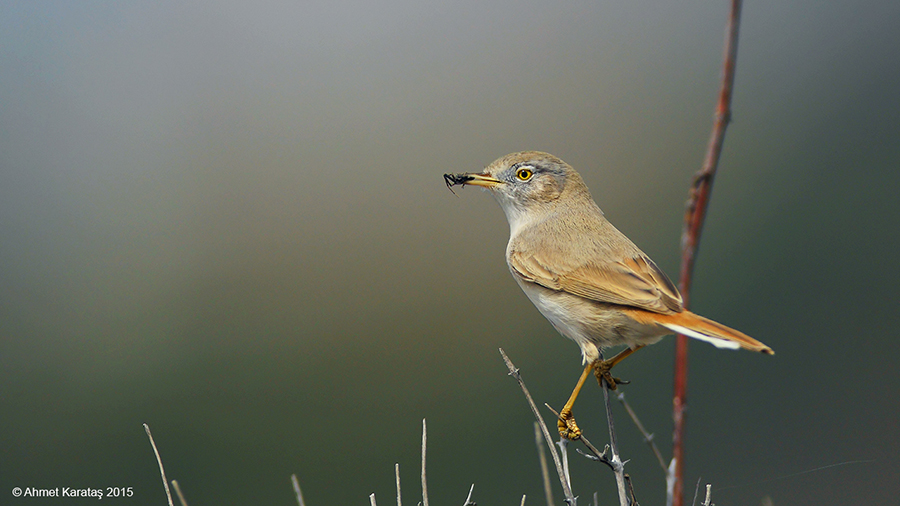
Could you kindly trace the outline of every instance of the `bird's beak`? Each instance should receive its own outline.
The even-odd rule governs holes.
[[[484,187],[489,189],[503,184],[503,181],[497,179],[487,174],[469,173],[464,173],[460,174],[444,174],[445,182],[449,188],[453,186],[459,185],[463,186],[468,185],[472,185]]]

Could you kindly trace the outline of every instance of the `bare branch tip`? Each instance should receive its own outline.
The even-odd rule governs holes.
[[[305,506],[303,497],[298,478],[297,478],[296,474],[292,474],[291,477],[292,485],[298,502],[298,506]]]
[[[160,455],[156,446],[148,424],[143,422],[143,426],[148,437],[159,467],[161,478],[162,479],[169,506],[174,506],[171,493],[165,473],[163,464]]]
[[[704,502],[701,504],[704,506],[711,506],[711,493],[712,485],[707,483],[706,488],[706,494]]]
[[[472,495],[474,488],[474,482],[470,487],[467,497],[463,505],[464,506],[476,506],[476,503],[471,500]]]
[[[558,412],[552,407],[547,403],[544,403],[545,407],[549,410],[559,419],[561,419],[561,416],[559,412]]]
[[[181,505],[182,506],[187,506],[187,503],[182,492],[178,483],[177,480],[171,480],[171,483],[175,491]]]

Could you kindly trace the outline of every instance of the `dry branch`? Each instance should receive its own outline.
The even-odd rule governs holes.
[[[427,429],[426,420],[423,418],[422,425],[422,447],[421,474],[422,496],[422,502],[423,506],[428,506],[427,480],[426,477],[426,458],[427,436]]]
[[[181,490],[177,480],[171,480],[171,484],[175,491],[181,505],[182,506],[187,506],[187,503]]]
[[[549,468],[546,457],[546,453],[542,444],[542,436],[539,422],[534,422],[535,440],[538,452],[543,485],[547,506],[553,506],[553,498],[549,472]]]
[[[401,493],[400,475],[399,470],[399,463],[395,463],[395,479],[396,483],[397,501],[397,506],[402,506]]]
[[[732,0],[726,31],[722,78],[713,128],[702,168],[694,177],[686,206],[682,242],[682,260],[679,287],[684,300],[684,307],[689,307],[690,291],[696,254],[714,179],[723,146],[725,131],[731,117],[731,102],[735,71],[742,0]],[[687,360],[688,340],[686,336],[677,335],[676,343],[674,377],[673,416],[674,423],[673,436],[674,484],[666,504],[683,506],[684,430],[687,389]]]
[[[510,372],[509,374],[515,378],[523,392],[534,415],[541,428],[545,441],[549,448],[562,486],[566,502],[571,505],[575,505],[575,500],[568,482],[563,471],[559,456],[550,437],[549,432],[529,392],[522,379],[518,369],[513,364],[502,349],[499,350],[504,361]]]
[[[613,469],[615,475],[620,502],[620,506],[630,506],[630,499],[626,490],[626,483],[624,469],[624,464],[619,456],[616,434],[609,396],[610,386],[603,377],[602,384],[605,404],[609,430],[610,436],[610,451],[611,455],[610,464]]]
[[[466,499],[463,505],[464,506],[474,506],[477,504],[476,503],[472,501],[472,496],[474,488],[474,482],[471,486]]]
[[[292,474],[291,477],[292,484],[299,506],[305,506],[304,500],[297,476],[296,474]]]
[[[143,426],[148,437],[158,464],[162,481],[163,482],[168,501],[168,506],[174,506],[169,486],[165,474],[164,468],[158,451],[154,441],[148,424],[144,423]]]
[[[704,502],[703,501],[702,506],[711,506],[711,493],[712,485],[707,483],[706,488],[706,494]]]

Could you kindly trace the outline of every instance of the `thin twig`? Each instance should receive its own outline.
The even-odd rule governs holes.
[[[711,506],[711,493],[712,485],[707,483],[706,488],[706,494],[704,502],[703,501],[702,506]]]
[[[624,493],[622,487],[618,489],[620,493],[620,505],[624,500],[624,504],[631,506],[639,506],[635,494],[632,480],[629,474],[624,473],[624,464],[628,462],[618,458],[615,462],[608,456],[611,446],[607,444],[602,452],[597,449],[582,433],[579,439],[589,450],[591,454],[584,453],[576,447],[576,451],[588,459],[603,463],[609,467],[615,473],[618,485],[620,481],[619,475],[621,474],[621,481],[628,490]],[[611,406],[610,407],[608,395],[606,399],[607,416],[611,416]],[[559,414],[548,405],[545,406],[559,417]],[[597,500],[596,491],[594,494],[594,505],[596,506]],[[610,429],[613,436],[614,434],[614,427],[611,423]],[[565,449],[565,445],[561,444],[561,448]]]
[[[371,493],[369,497],[370,501],[370,506],[377,506],[376,501],[375,493]]]
[[[426,421],[423,417],[422,426],[422,455],[421,474],[422,496],[423,501],[422,502],[423,506],[428,506],[427,482],[426,475],[426,464],[427,430]]]
[[[645,441],[650,447],[667,477],[668,477],[668,470],[661,452],[655,443],[654,434],[648,432],[638,418],[635,412],[630,405],[625,399],[624,393],[620,391],[617,395],[617,399],[624,407],[634,423],[643,436]]]
[[[699,486],[701,479],[702,481],[702,476],[697,478],[698,479],[695,485],[695,489],[693,498],[691,504],[691,506],[695,506],[699,491]]]
[[[609,396],[609,386],[605,379],[603,379],[603,390],[610,437],[610,449],[611,457],[610,459],[616,480],[618,493],[620,501],[620,506],[629,506],[630,502],[626,488],[624,465],[620,457],[618,450],[616,433],[612,413],[611,404]]]
[[[628,476],[624,472],[624,463],[621,459],[618,452],[616,433],[612,415],[612,409],[609,394],[609,387],[604,378],[602,385],[604,396],[604,401],[610,435],[610,444],[601,452],[589,442],[583,433],[579,438],[591,452],[593,455],[585,454],[576,448],[579,453],[593,460],[602,462],[612,469],[616,478],[618,492],[620,500],[620,506],[629,506],[637,501],[633,500],[634,496],[633,487]],[[565,457],[565,440],[561,439],[560,446]],[[545,404],[557,417],[561,419],[560,414],[551,407]],[[566,477],[568,477],[567,464],[564,469]],[[626,488],[631,490],[630,495]],[[608,450],[611,455],[607,456]]]
[[[476,506],[476,502],[475,504],[471,499],[472,499],[472,495],[474,488],[474,482],[471,486],[466,499],[463,505],[464,506]]]
[[[395,476],[397,496],[397,506],[402,506],[401,493],[400,475],[399,470],[399,463],[395,463]]]
[[[177,481],[178,480],[171,480],[171,483],[173,487],[180,502],[181,506],[187,506],[187,503],[180,489],[180,487]]]
[[[527,495],[523,495],[521,501],[520,506],[525,506],[526,496]]]
[[[742,0],[732,0],[726,31],[722,79],[713,128],[703,166],[694,178],[686,207],[682,241],[682,259],[679,288],[683,297],[685,308],[689,306],[691,284],[697,249],[710,197],[713,181],[721,154],[726,127],[731,118],[731,101],[735,71]],[[675,464],[674,485],[671,496],[667,498],[667,504],[683,506],[683,476],[684,462],[683,457],[684,415],[686,407],[687,385],[687,362],[688,338],[679,334],[676,338],[673,407],[673,460]]]
[[[559,456],[552,441],[548,430],[529,392],[522,379],[518,369],[513,364],[502,349],[499,350],[504,361],[510,372],[509,374],[515,378],[523,392],[530,407],[537,421],[540,425],[544,439],[550,450],[563,490],[565,498],[565,502],[571,505],[575,505],[575,499],[570,488],[568,483],[565,478]]]
[[[568,454],[567,449],[568,444],[568,440],[562,437],[556,443],[560,450],[560,459],[562,463],[563,467],[563,471],[567,482],[571,489],[571,480],[569,468]]]
[[[673,458],[670,462],[667,475],[666,482],[666,506],[672,506],[673,499],[674,495],[675,481],[675,476],[676,460]]]
[[[542,436],[540,426],[538,422],[534,422],[535,440],[538,452],[543,485],[547,506],[553,506],[553,499],[549,472],[549,468],[546,457],[546,452],[542,443]]]
[[[628,488],[630,500],[632,506],[640,506],[636,498],[635,494],[632,480],[629,474],[625,473],[624,477]]]
[[[823,470],[841,466],[873,463],[877,461],[873,459],[869,460],[863,460],[845,461],[809,469],[760,481],[746,483],[739,485],[734,485],[726,487],[720,487],[719,492],[748,486],[756,486],[762,484],[783,480],[806,474],[817,472]]]
[[[296,474],[292,474],[291,479],[294,491],[297,498],[298,504],[300,506],[305,506],[304,500],[297,476]]]
[[[169,506],[174,506],[171,493],[169,487],[165,474],[164,468],[158,451],[154,441],[148,424],[144,423],[143,426],[147,435],[150,441],[153,451],[157,460],[168,501]]]
[[[613,466],[607,455],[609,448],[608,444],[601,453],[583,434],[579,439],[588,449],[593,455],[588,457],[591,457],[595,460],[599,461],[607,465],[613,470]],[[580,450],[576,449],[581,454]],[[583,455],[588,456],[587,453]]]
[[[592,454],[583,453],[580,449],[576,448],[576,451],[588,459],[600,462],[606,464],[609,468],[614,470],[614,467],[607,455],[609,449],[609,445],[606,445],[605,449],[601,452],[589,441],[583,433],[579,438],[579,439],[588,449]],[[559,418],[561,418],[559,412],[558,412],[548,404],[544,403],[546,407]],[[566,460],[564,457],[564,472],[568,473]],[[558,443],[562,449],[563,448],[562,441]]]
[[[717,104],[713,129],[709,142],[703,165],[694,177],[686,205],[685,220],[682,238],[682,258],[680,288],[687,306],[696,254],[713,184],[722,150],[726,128],[731,119],[731,101],[737,50],[738,33],[740,20],[741,0],[732,0],[731,10],[727,27],[722,82]]]

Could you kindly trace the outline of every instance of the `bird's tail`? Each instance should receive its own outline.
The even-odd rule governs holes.
[[[653,316],[656,323],[676,333],[681,334],[700,340],[708,342],[719,348],[736,349],[742,348],[767,354],[773,355],[774,351],[769,347],[761,342],[741,332],[686,310],[681,312],[667,315],[658,314]]]

